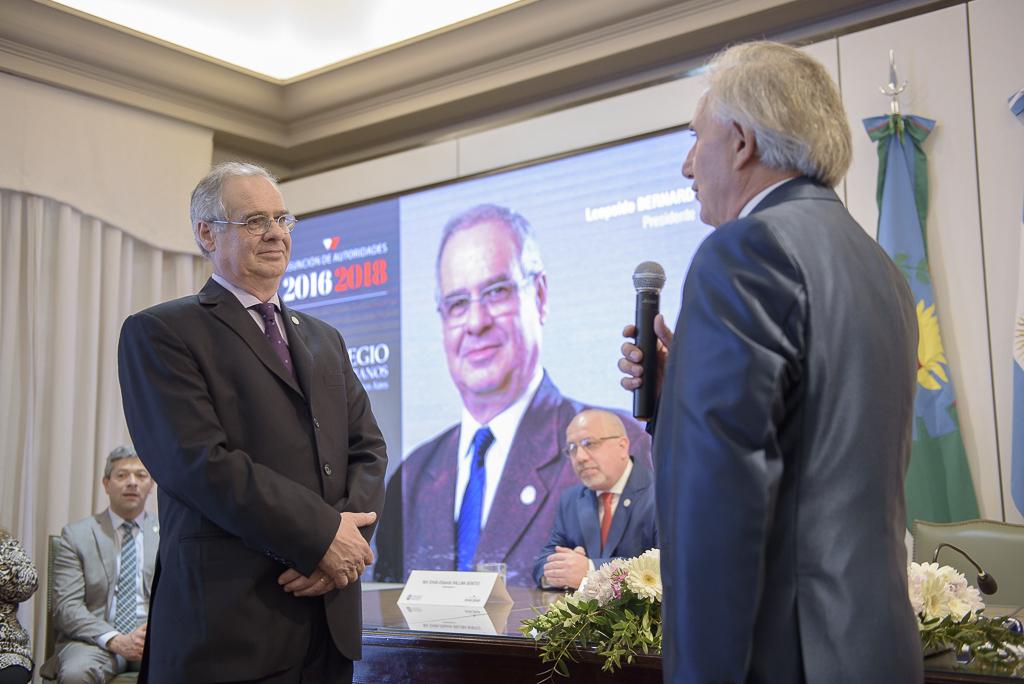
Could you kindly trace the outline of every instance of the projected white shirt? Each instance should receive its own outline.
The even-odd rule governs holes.
[[[543,370],[539,365],[526,390],[510,407],[494,418],[487,424],[495,438],[485,456],[486,483],[483,500],[481,522],[481,530],[485,527],[489,513],[510,449],[519,425],[543,378]],[[469,480],[472,461],[472,444],[475,433],[483,426],[463,407],[461,426],[456,491],[454,510],[454,520],[458,521],[463,496]]]

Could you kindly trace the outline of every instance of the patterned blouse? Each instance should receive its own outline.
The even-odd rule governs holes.
[[[20,625],[17,619],[18,604],[29,599],[37,589],[37,574],[33,563],[24,552],[16,539],[4,534],[0,539],[0,669],[15,665],[19,665],[31,671],[33,667],[28,633]]]

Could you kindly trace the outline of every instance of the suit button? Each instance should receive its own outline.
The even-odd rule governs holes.
[[[330,464],[325,464],[324,467],[324,471],[326,475],[330,476],[332,472],[332,470]]]
[[[318,420],[315,418],[314,417],[313,422],[315,427],[319,429],[320,426]]]

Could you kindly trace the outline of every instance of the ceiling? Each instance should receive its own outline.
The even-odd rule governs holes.
[[[457,24],[512,4],[514,0],[312,0],[106,0],[49,0],[80,12],[87,18],[94,17],[273,79],[287,80]]]
[[[965,1],[961,0],[523,0],[476,17],[285,80],[263,75],[45,0],[0,0],[0,71],[178,119],[214,130],[215,159],[244,157],[264,163],[285,180],[512,122],[675,78],[703,64],[708,56],[730,43],[764,37],[793,42],[821,39]],[[230,0],[235,7],[264,6],[272,0]]]

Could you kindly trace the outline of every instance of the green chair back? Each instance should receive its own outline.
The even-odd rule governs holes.
[[[986,604],[1017,607],[1024,604],[1024,525],[987,520],[973,520],[946,524],[914,521],[914,547],[913,560],[919,563],[930,562],[937,546],[943,542],[955,545],[967,553],[988,573],[994,577],[998,585],[997,591],[991,596],[981,595]],[[970,563],[954,550],[943,547],[939,553],[937,561],[940,565],[950,565],[965,575],[971,585],[977,586],[977,571]]]

